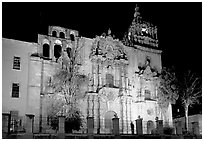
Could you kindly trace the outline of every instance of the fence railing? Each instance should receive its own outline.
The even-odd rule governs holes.
[[[40,125],[40,120],[42,120],[41,124],[42,128],[42,133],[57,133],[59,130],[59,121],[58,117],[52,118],[42,117],[42,119],[38,117],[34,117],[32,125],[32,132],[35,133],[39,133]],[[25,122],[27,122],[25,117],[11,118],[12,117],[2,115],[2,133],[13,132],[26,132],[26,127],[28,123]],[[93,134],[113,134],[113,123],[111,119],[99,119],[101,120],[94,119],[93,126]],[[171,131],[168,130],[174,130],[170,132],[174,134],[182,134],[185,130],[185,124],[181,122],[171,123],[167,122],[163,122],[162,125],[162,131],[164,128],[164,133],[168,133]],[[120,120],[119,118],[119,133],[122,134],[133,134],[131,133],[138,134],[136,121],[133,122],[133,125],[131,125],[131,121],[125,120]],[[157,122],[155,121],[142,121],[141,129],[143,134],[153,134],[157,133],[158,127]],[[85,118],[80,126],[80,130],[72,130],[72,133],[81,134],[86,134],[88,129],[87,122]],[[194,122],[195,123],[189,123],[188,126],[190,131],[195,134],[200,134],[200,129],[198,123]],[[66,129],[67,126],[70,126],[70,124],[64,124],[65,126],[65,132],[67,132]],[[171,127],[171,129],[169,128],[167,127]]]

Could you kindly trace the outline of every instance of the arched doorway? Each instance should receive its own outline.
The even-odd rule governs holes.
[[[116,116],[114,115],[118,115],[113,111],[109,111],[105,113],[105,127],[106,133],[112,133],[113,127],[112,119]]]
[[[152,130],[154,129],[154,125],[153,121],[149,120],[147,123],[147,134],[151,134]]]

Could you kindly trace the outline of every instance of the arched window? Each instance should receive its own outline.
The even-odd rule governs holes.
[[[52,35],[53,37],[57,37],[57,32],[56,31],[52,31]]]
[[[70,34],[70,37],[71,41],[75,41],[75,38],[73,34]]]
[[[62,32],[60,32],[60,38],[65,38],[65,34]]]
[[[61,54],[62,49],[60,45],[55,45],[54,48],[54,54],[55,58],[59,59],[58,58],[62,55]]]
[[[68,47],[66,50],[69,58],[71,58],[71,48]]]
[[[43,56],[49,58],[49,54],[50,48],[49,44],[45,43],[44,45],[43,43]]]
[[[106,74],[106,85],[111,86],[115,85],[114,84],[114,79],[113,75],[109,74]]]

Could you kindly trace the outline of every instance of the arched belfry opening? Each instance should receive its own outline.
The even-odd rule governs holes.
[[[65,34],[62,32],[60,32],[60,38],[65,38]]]
[[[52,31],[52,35],[53,37],[57,37],[57,32],[56,31]]]
[[[54,45],[54,56],[57,60],[61,55],[62,49],[61,45]]]
[[[75,38],[73,34],[70,34],[70,37],[71,41],[75,41]]]
[[[71,48],[69,46],[66,50],[69,58],[71,58]]]
[[[43,57],[49,58],[49,54],[50,48],[49,44],[45,43],[44,45],[43,43]]]

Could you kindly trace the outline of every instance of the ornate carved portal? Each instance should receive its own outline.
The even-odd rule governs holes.
[[[106,38],[102,37],[96,37],[92,45],[91,52],[89,57],[93,64],[92,69],[92,73],[90,77],[93,78],[91,88],[92,91],[90,92],[98,97],[96,103],[95,101],[95,106],[90,106],[94,103],[89,100],[87,101],[92,102],[87,105],[88,108],[94,107],[98,107],[97,108],[95,115],[98,114],[93,118],[96,118],[98,122],[97,125],[97,132],[101,132],[101,128],[105,127],[109,133],[113,130],[109,122],[112,122],[112,118],[107,115],[108,111],[114,111],[120,115],[120,121],[123,127],[128,128],[129,120],[130,118],[129,116],[131,111],[130,110],[129,101],[125,100],[127,98],[122,98],[123,96],[127,96],[128,92],[128,83],[127,70],[128,60],[126,52],[121,42],[114,40],[110,35]],[[124,99],[124,103],[123,101],[121,106],[120,104],[121,99]],[[104,123],[100,123],[102,119],[104,119]],[[87,111],[91,111],[89,108]],[[91,113],[86,113],[89,114]]]

